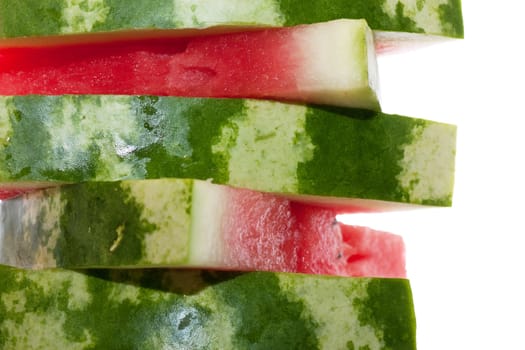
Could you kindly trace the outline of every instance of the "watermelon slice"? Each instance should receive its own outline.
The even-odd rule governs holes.
[[[155,40],[135,40],[102,44],[91,44],[44,47],[0,49],[0,95],[53,94],[96,94],[163,95],[213,97],[246,97],[301,101],[378,110],[379,106],[377,95],[377,69],[372,34],[364,20],[341,20],[304,26],[209,36]]]
[[[0,240],[0,263],[26,268],[147,267],[194,267],[237,270],[252,270],[283,271],[352,276],[405,277],[404,245],[401,237],[386,233],[353,228],[343,228],[336,221],[337,210],[291,201],[282,197],[193,180],[162,179],[99,183],[89,183],[60,187],[32,193],[0,204],[2,218]]]
[[[399,279],[350,278],[256,272],[238,275],[199,271],[150,270],[142,271],[101,271],[79,272],[60,270],[34,271],[19,270],[0,266],[0,348],[5,349],[250,349],[378,349],[408,350],[416,349],[416,328],[410,281]]]
[[[261,191],[300,195],[325,196],[328,203],[354,198],[416,204],[450,205],[453,188],[456,126],[424,120],[359,110],[306,106],[259,100],[179,98],[175,97],[99,96],[76,95],[72,96],[22,96],[0,97],[0,182],[10,189],[29,187],[48,186],[54,183],[173,177],[198,179]]]
[[[75,42],[79,40],[93,40],[94,38],[79,37],[74,34],[90,34],[99,33],[98,40],[106,39],[109,32],[113,38],[127,36],[158,36],[157,30],[182,29],[202,29],[211,28],[215,30],[237,30],[241,28],[267,26],[289,26],[328,21],[343,18],[366,19],[373,29],[391,32],[422,33],[447,37],[463,37],[463,24],[460,0],[401,0],[397,1],[373,0],[332,0],[328,1],[310,0],[168,0],[139,1],[119,0],[0,0],[0,38],[4,38],[0,44],[6,46],[20,44],[26,46],[28,42],[42,44],[64,40]],[[53,36],[43,40],[41,36]]]

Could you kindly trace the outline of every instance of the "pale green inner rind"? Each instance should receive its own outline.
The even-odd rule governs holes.
[[[303,59],[302,67],[297,76],[298,90],[302,96],[293,97],[307,99],[313,103],[369,109],[379,111],[380,107],[378,99],[378,91],[377,63],[372,33],[364,20],[344,20],[339,20],[299,27],[293,32],[294,40],[298,46],[298,53]],[[329,36],[332,40],[326,40]]]
[[[380,82],[378,62],[377,58],[373,32],[368,28],[365,34],[366,47],[365,58],[368,69],[368,75],[367,79],[370,89],[364,91],[368,93],[373,95],[369,97],[370,100],[376,102],[377,106],[370,105],[370,107],[364,106],[363,108],[367,109],[376,110],[381,110],[380,105]]]
[[[224,251],[227,247],[224,246],[224,242],[223,221],[228,209],[228,193],[229,189],[225,186],[219,186],[203,181],[194,181],[192,201],[191,230],[191,235],[189,247],[189,252],[188,265],[199,267],[211,266],[224,267]]]

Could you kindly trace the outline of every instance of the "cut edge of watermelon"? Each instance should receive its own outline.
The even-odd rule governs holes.
[[[372,32],[364,19],[341,19],[317,23],[249,32],[254,33],[252,44],[245,39],[246,33],[184,37],[188,42],[166,42],[152,51],[151,47],[130,48],[134,45],[143,45],[144,39],[131,37],[109,43],[77,43],[69,45],[51,45],[47,47],[18,49],[41,50],[44,52],[11,52],[7,48],[0,52],[0,58],[4,55],[8,69],[0,73],[5,86],[13,86],[18,88],[2,90],[3,95],[43,94],[48,95],[79,94],[120,94],[228,98],[247,98],[268,99],[365,109],[380,111],[378,71]],[[33,64],[35,70],[22,66],[9,67],[11,62],[23,61],[41,53],[44,63],[71,56],[75,58],[64,61],[67,70],[61,71],[51,63]],[[113,44],[127,48],[122,51],[107,51]],[[165,72],[166,78],[159,77],[149,80],[149,76],[157,76],[159,72]],[[182,52],[172,52],[172,47],[185,47]],[[101,55],[93,54],[100,46],[103,50]],[[134,66],[134,71],[129,73],[127,66]],[[158,41],[166,32],[159,31]],[[126,71],[128,76],[118,76]],[[232,74],[231,69],[235,71],[241,75]]]
[[[0,38],[0,49],[9,48],[40,47],[60,45],[102,43],[116,41],[173,38],[215,35],[276,28],[280,28],[282,26],[245,24],[237,25],[224,25],[201,28],[155,29],[139,29],[121,30],[83,34],[75,34],[28,37]],[[463,37],[452,37],[420,33],[397,32],[393,31],[372,30],[377,54],[393,53],[407,51],[426,47],[430,45],[453,41],[463,40]]]
[[[379,82],[378,67],[373,34],[365,20],[355,20],[341,19],[328,22],[298,26],[294,34],[302,43],[300,46],[306,61],[298,78],[299,91],[306,96],[313,95],[312,99],[314,103],[333,105],[374,110],[381,110],[379,99]],[[326,40],[327,35],[331,36],[332,40]]]
[[[434,206],[425,204],[419,204],[399,202],[372,199],[358,198],[347,198],[328,196],[323,196],[300,194],[300,195],[276,193],[271,193],[296,202],[334,209],[340,214],[344,214],[348,212],[355,213],[374,213],[415,210]]]
[[[227,208],[222,204],[228,197],[228,186],[218,186],[206,181],[194,181],[192,200],[192,207],[198,208],[199,215],[192,215],[190,227],[190,237],[188,259],[191,263],[191,266],[198,267],[204,264],[204,260],[208,265],[211,261],[220,264],[223,262],[224,250],[224,243],[220,233],[222,225],[221,221]]]
[[[0,182],[0,201],[5,200],[11,199],[32,191],[53,187],[55,187],[67,184],[68,183],[52,182],[37,182],[39,181],[31,182],[18,181],[16,182]]]
[[[429,34],[382,31],[375,30],[373,32],[376,54],[380,56],[388,54],[401,54],[407,52],[426,48],[435,45],[461,41],[464,38],[448,37]]]
[[[257,190],[256,191],[273,195],[287,199],[295,202],[314,205],[337,210],[338,213],[343,214],[347,212],[356,213],[372,213],[402,211],[408,211],[431,207],[438,207],[426,204],[418,204],[371,199],[357,198],[346,198],[340,197],[311,195],[301,194],[297,195],[286,193],[269,192]],[[0,183],[0,200],[8,200],[32,191],[72,184],[73,183],[47,182],[11,182],[7,183]],[[229,185],[222,185],[226,188],[247,189],[247,188]],[[210,182],[202,181],[200,182],[207,183],[211,186],[217,185]],[[144,181],[153,181],[157,179],[144,179]],[[212,200],[218,200],[218,198]]]
[[[45,36],[27,37],[0,38],[0,49],[4,48],[27,47],[41,47],[59,45],[82,44],[89,44],[102,43],[116,41],[172,38],[202,36],[232,33],[247,31],[253,31],[278,27],[267,25],[225,25],[201,28],[158,29],[138,29],[120,30],[82,34],[66,34]]]

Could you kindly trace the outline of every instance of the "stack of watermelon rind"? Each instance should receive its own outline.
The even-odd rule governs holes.
[[[455,125],[381,112],[376,56],[391,51],[422,48],[424,44],[463,38],[461,0],[249,0],[18,0],[0,0],[0,349],[416,349],[416,320],[402,236],[338,222],[338,214],[452,206],[456,137]]]

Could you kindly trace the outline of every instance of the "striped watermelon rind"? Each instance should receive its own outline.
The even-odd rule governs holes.
[[[0,266],[0,347],[4,349],[36,349],[49,348],[74,349],[93,348],[116,349],[202,348],[211,349],[243,349],[247,348],[274,349],[415,349],[415,320],[409,280],[395,279],[347,278],[254,272],[245,274],[222,274],[199,271],[152,270],[122,271],[95,271],[79,272],[60,270],[26,271]]]
[[[136,30],[193,28],[198,29],[220,26],[275,26],[305,24],[343,18],[366,19],[374,30],[429,34],[450,37],[463,37],[463,20],[460,0],[425,0],[421,1],[403,0],[398,1],[384,0],[354,0],[349,4],[348,0],[253,0],[248,2],[236,0],[154,0],[146,2],[138,0],[38,0],[0,0],[0,38],[8,38],[53,36]]]
[[[185,178],[198,179],[254,190],[292,195],[324,196],[330,202],[350,198],[417,204],[446,206],[451,205],[454,179],[456,126],[426,120],[360,110],[307,106],[260,100],[187,98],[140,96],[84,96],[0,96],[0,181],[13,189],[13,181],[29,187],[33,183],[64,183],[88,181],[113,181],[125,179]]]

